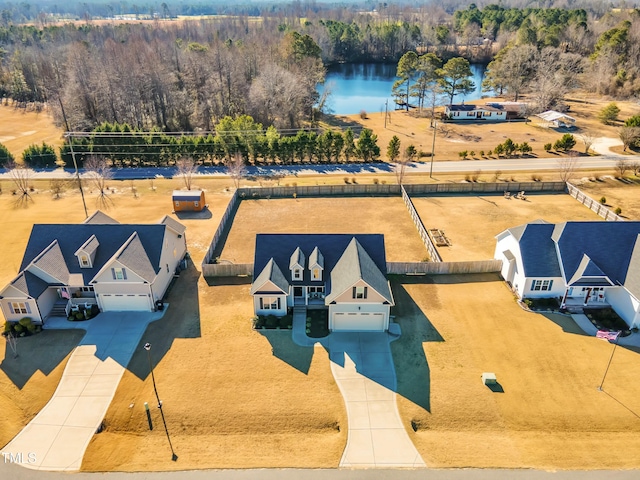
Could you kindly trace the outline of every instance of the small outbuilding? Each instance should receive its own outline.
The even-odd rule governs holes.
[[[174,190],[172,195],[173,207],[175,212],[190,211],[202,211],[205,207],[205,195],[203,190]]]
[[[571,128],[575,127],[576,119],[566,114],[551,110],[535,115],[543,121],[539,122],[544,126],[548,128]]]

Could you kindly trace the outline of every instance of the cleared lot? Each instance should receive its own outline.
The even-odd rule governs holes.
[[[385,235],[386,257],[388,261],[421,261],[428,257],[426,250],[419,237],[417,231],[401,198],[397,197],[326,197],[320,198],[277,199],[265,200],[246,200],[241,202],[220,258],[237,263],[252,263],[254,258],[255,234],[260,233],[381,233]]]
[[[639,468],[640,459],[628,453],[640,449],[640,385],[637,381],[640,370],[640,354],[624,348],[617,349],[602,392],[597,390],[612,350],[611,344],[583,334],[569,317],[559,316],[547,317],[522,311],[497,275],[436,276],[413,283],[400,280],[393,284],[397,305],[395,309],[396,320],[401,323],[403,334],[392,346],[399,387],[398,405],[406,427],[428,467],[475,467],[573,469]],[[482,372],[495,372],[504,393],[494,393],[480,382]]]
[[[412,201],[426,228],[443,230],[452,245],[437,248],[444,261],[458,261],[488,259],[493,257],[495,246],[495,236],[508,228],[539,219],[543,219],[552,223],[571,220],[603,220],[594,213],[568,195],[564,194],[546,195],[528,195],[525,201],[517,199],[506,199],[501,195],[411,197]]]

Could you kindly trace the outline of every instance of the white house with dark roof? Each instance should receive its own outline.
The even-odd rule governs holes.
[[[102,212],[97,212],[81,224],[37,224],[33,227],[18,274],[0,293],[0,307],[7,321],[15,321],[28,315],[35,323],[41,323],[51,314],[67,314],[74,308],[96,305],[102,311],[153,311],[157,301],[162,299],[179,264],[186,254],[185,226],[167,216],[157,224],[120,224]]]
[[[574,304],[586,306],[608,304],[631,326],[640,326],[640,222],[568,222],[553,224],[538,219],[538,221],[508,229],[498,235],[495,258],[503,261],[501,274],[520,299],[542,297],[558,297],[563,306]]]
[[[254,265],[254,280],[251,287],[255,314],[283,316],[294,306],[310,308],[323,308],[328,310],[329,329],[333,331],[384,331],[388,329],[390,307],[395,304],[386,273],[386,261],[383,235],[371,234],[354,235],[340,234],[259,234],[256,238],[256,245]]]

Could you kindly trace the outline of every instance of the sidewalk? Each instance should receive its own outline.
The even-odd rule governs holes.
[[[51,318],[46,322],[45,329],[86,329],[87,333],[73,352],[67,363],[60,382],[52,398],[30,423],[1,451],[5,453],[31,460],[20,465],[39,470],[76,471],[80,469],[84,453],[92,437],[100,426],[112,400],[124,371],[149,323],[160,319],[167,309],[160,312],[129,312],[125,315],[121,312],[101,313],[93,319],[83,322],[70,322],[63,318]]]

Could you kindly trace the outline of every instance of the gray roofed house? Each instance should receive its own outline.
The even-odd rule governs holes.
[[[95,304],[102,311],[150,311],[156,309],[156,302],[161,300],[186,253],[186,244],[183,226],[174,220],[153,224],[120,224],[101,212],[97,212],[81,224],[37,224],[33,226],[17,276],[0,291],[0,306],[7,321],[16,321],[28,313],[34,322],[41,323],[50,315],[68,315],[71,310],[86,309]]]
[[[569,221],[556,224],[532,223],[508,229],[497,236],[495,258],[503,260],[502,275],[520,298],[551,297],[559,298],[562,306],[596,307],[610,305],[631,326],[640,325],[640,222]]]
[[[386,277],[386,264],[383,234],[258,234],[256,238],[256,246],[254,264],[254,280],[251,287],[256,315],[270,315],[282,316],[289,312],[301,312],[306,309],[316,309],[326,312],[329,329],[333,331],[384,331],[388,329],[390,307],[394,305],[393,295]]]

